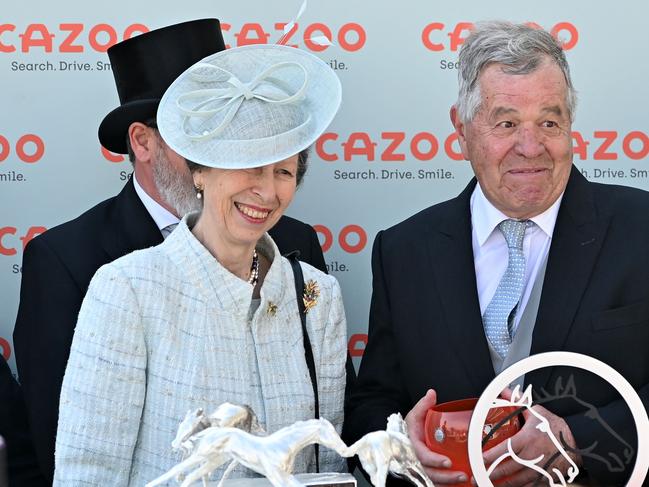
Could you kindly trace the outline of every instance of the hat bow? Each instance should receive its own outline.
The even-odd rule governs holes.
[[[269,66],[249,82],[243,82],[235,75],[223,68],[206,63],[198,63],[191,68],[189,75],[193,81],[203,84],[226,84],[224,88],[203,88],[190,91],[179,96],[176,102],[178,109],[184,116],[182,128],[185,135],[195,141],[208,140],[217,136],[224,130],[234,117],[243,102],[254,98],[268,103],[279,104],[287,104],[301,100],[304,96],[307,86],[308,78],[307,71],[301,64],[294,62],[281,62]],[[204,130],[200,132],[191,129],[190,122],[196,119],[207,120],[222,112],[226,112],[222,120],[213,130]],[[300,87],[292,93],[288,82],[277,76],[278,72],[285,69],[301,71],[302,83]]]

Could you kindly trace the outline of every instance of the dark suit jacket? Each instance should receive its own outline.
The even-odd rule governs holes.
[[[0,471],[0,484],[4,478],[7,473],[10,487],[43,487],[49,485],[40,472],[31,440],[28,433],[26,413],[21,391],[13,376],[9,367],[4,358],[0,357],[0,434],[3,438],[7,448],[6,455],[9,467],[8,472]]]
[[[430,387],[436,389],[439,402],[478,396],[495,376],[482,323],[477,292],[471,238],[470,196],[476,183],[475,179],[457,198],[438,204],[377,235],[373,250],[373,288],[367,344],[346,421],[344,438],[348,444],[371,430],[384,429],[387,415],[398,410],[405,415]],[[531,354],[562,349],[596,357],[618,370],[636,388],[647,407],[649,398],[649,193],[633,188],[589,183],[574,166],[557,217],[533,338]],[[544,368],[525,376],[537,392],[543,387],[552,393],[561,374],[564,386],[570,374],[574,375],[577,397],[599,407],[599,415],[631,445],[635,445],[635,430],[623,400],[589,373],[576,369]],[[568,421],[580,449],[599,441],[596,453],[614,452],[624,459],[625,444],[608,435],[582,414],[585,407],[570,399],[545,405]],[[584,456],[589,477],[623,486],[634,461],[622,473],[609,473],[603,463]]]
[[[131,180],[118,195],[99,204],[74,220],[55,227],[32,240],[25,249],[19,308],[13,336],[19,378],[24,394],[32,436],[42,472],[51,483],[54,469],[54,446],[57,426],[59,395],[79,310],[91,278],[99,267],[135,250],[149,247],[162,242],[162,235],[136,193]],[[326,272],[325,263],[316,233],[309,225],[284,216],[270,232],[282,253],[299,249],[300,259]]]

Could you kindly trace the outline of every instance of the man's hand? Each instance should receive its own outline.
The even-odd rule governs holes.
[[[406,416],[405,419],[408,429],[408,433],[416,455],[430,478],[437,485],[462,483],[468,480],[464,472],[451,470],[452,466],[451,462],[449,458],[429,450],[425,443],[424,434],[424,426],[426,414],[429,408],[436,404],[436,392],[431,389],[417,403]]]
[[[526,460],[533,460],[543,455],[542,460],[536,465],[544,468],[554,480],[558,482],[558,477],[553,471],[557,468],[567,480],[569,468],[574,468],[570,462],[561,454],[548,433],[544,432],[543,422],[527,409],[523,413],[526,422],[519,432],[510,438],[513,452],[520,458]],[[510,487],[531,486],[543,475],[532,469],[519,464],[508,458],[495,468],[489,479],[493,481],[505,478],[502,482],[498,483],[499,487]],[[565,451],[565,444],[575,449],[575,440],[566,422],[560,417],[553,414],[541,406],[532,406],[535,411],[548,421],[549,429]],[[506,440],[486,451],[483,455],[484,460],[487,467],[508,451],[508,441]],[[581,465],[581,458],[575,454],[567,453],[577,465]],[[504,397],[511,395],[511,391],[507,390],[503,393]],[[549,459],[557,455],[550,465],[546,465]],[[543,476],[540,484],[545,486],[546,480]]]

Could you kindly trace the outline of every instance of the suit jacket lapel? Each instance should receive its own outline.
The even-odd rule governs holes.
[[[551,351],[562,350],[579,306],[601,248],[609,219],[597,214],[594,198],[589,183],[573,165],[558,215],[551,244],[538,314],[533,334],[531,354]],[[527,375],[526,381],[537,386],[545,386],[552,370],[547,367],[533,372]]]
[[[120,193],[115,197],[114,204],[103,231],[102,240],[103,246],[111,261],[135,250],[146,248],[159,244],[163,241],[162,234],[135,191],[132,180],[129,180]]]
[[[481,392],[495,376],[484,331],[478,299],[472,243],[472,231],[470,211],[470,198],[476,183],[474,178],[458,197],[448,202],[448,217],[444,224],[429,230],[433,233],[431,253],[430,257],[439,297],[446,316],[445,324],[448,335],[448,346],[460,351],[458,355],[474,385],[477,393]]]

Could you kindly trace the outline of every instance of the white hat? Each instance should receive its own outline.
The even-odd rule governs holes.
[[[160,101],[157,116],[158,128],[162,137],[170,148],[188,160],[204,166],[231,169],[259,167],[286,159],[311,146],[328,126],[338,110],[341,100],[341,87],[339,79],[330,67],[318,58],[304,50],[280,45],[251,45],[230,49],[208,56],[185,71],[171,84]]]

